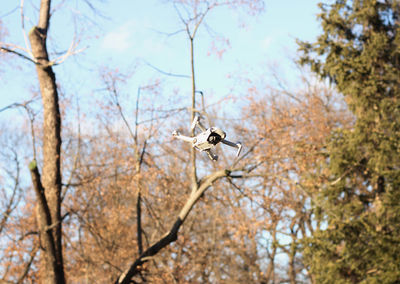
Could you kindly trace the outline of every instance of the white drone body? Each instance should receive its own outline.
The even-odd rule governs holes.
[[[175,138],[191,143],[192,147],[202,152],[202,151],[206,152],[209,158],[214,161],[218,161],[218,156],[212,153],[211,149],[220,142],[226,145],[237,148],[237,152],[236,156],[239,156],[240,152],[241,152],[242,146],[240,142],[236,143],[231,142],[225,139],[226,133],[219,128],[215,127],[211,127],[207,129],[200,123],[200,119],[197,115],[193,121],[191,128],[193,130],[197,125],[202,132],[197,135],[193,137],[190,137],[182,135],[179,132],[175,131],[172,134]]]

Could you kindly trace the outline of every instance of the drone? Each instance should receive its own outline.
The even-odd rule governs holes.
[[[177,131],[173,131],[172,135],[176,138],[187,142],[191,143],[192,147],[202,152],[204,151],[212,161],[218,161],[218,155],[215,155],[211,150],[214,146],[221,142],[224,144],[238,149],[236,155],[238,157],[240,153],[243,145],[239,142],[235,143],[229,141],[225,139],[226,135],[224,131],[219,128],[215,127],[211,127],[207,129],[201,124],[199,116],[195,116],[191,126],[191,130],[194,130],[196,126],[201,130],[201,133],[193,137],[186,136],[182,135]]]

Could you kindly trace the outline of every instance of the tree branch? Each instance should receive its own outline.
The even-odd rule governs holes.
[[[52,220],[50,211],[45,195],[44,188],[42,184],[40,174],[37,167],[37,163],[34,159],[29,165],[29,170],[30,168],[32,182],[38,201],[38,216],[39,230],[43,243],[45,250],[51,252],[47,255],[49,263],[53,266],[55,266],[51,268],[53,269],[57,266],[55,256],[55,244],[53,235],[51,229],[49,229],[52,225]]]
[[[35,64],[37,64],[37,62],[29,57],[13,49],[8,48],[3,46],[1,46],[0,49],[0,51],[14,54],[18,56]]]
[[[51,0],[42,0],[41,3],[40,8],[40,12],[38,25],[37,27],[42,30],[43,33],[46,37],[49,24],[50,18],[50,6]]]
[[[24,281],[29,272],[29,271],[39,249],[39,245],[35,245],[30,254],[30,258],[28,262],[26,264],[23,272],[16,283],[19,284],[25,283],[24,282]]]
[[[132,277],[136,275],[140,272],[140,266],[149,260],[155,255],[162,249],[167,246],[171,243],[177,240],[178,233],[180,228],[185,221],[188,215],[196,203],[208,188],[217,180],[224,177],[228,177],[231,172],[228,170],[220,170],[206,177],[200,185],[197,191],[193,192],[178,215],[178,216],[170,231],[165,234],[161,239],[146,250],[141,254],[127,270],[116,280],[115,284],[126,284],[130,283]]]

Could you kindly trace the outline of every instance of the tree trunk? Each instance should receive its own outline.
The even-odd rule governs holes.
[[[50,0],[42,0],[41,2],[38,25],[32,28],[29,34],[29,38],[32,50],[36,62],[36,69],[38,77],[42,99],[44,116],[43,131],[43,165],[42,182],[44,193],[44,201],[47,205],[50,216],[43,225],[43,219],[38,216],[40,226],[39,231],[45,234],[50,230],[52,234],[54,244],[47,246],[53,246],[55,250],[43,250],[44,257],[42,259],[42,283],[64,283],[65,281],[63,266],[62,245],[61,208],[61,173],[60,166],[61,144],[61,121],[59,108],[58,95],[55,75],[49,60],[46,44],[47,34],[50,16]],[[55,265],[51,265],[47,260],[55,258]],[[42,242],[50,238],[45,239],[41,237]],[[49,254],[55,254],[50,256]]]

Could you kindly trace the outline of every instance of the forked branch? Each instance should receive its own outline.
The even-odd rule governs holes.
[[[181,210],[175,222],[169,232],[168,232],[157,242],[151,246],[141,254],[125,272],[116,280],[115,284],[126,284],[131,283],[131,279],[140,272],[140,267],[146,262],[150,260],[152,256],[156,255],[159,251],[177,240],[179,230],[185,221],[190,212],[194,206],[207,189],[216,181],[224,177],[229,177],[231,172],[232,171],[226,170],[220,170],[204,178],[199,187],[197,191],[192,193],[182,209]]]

